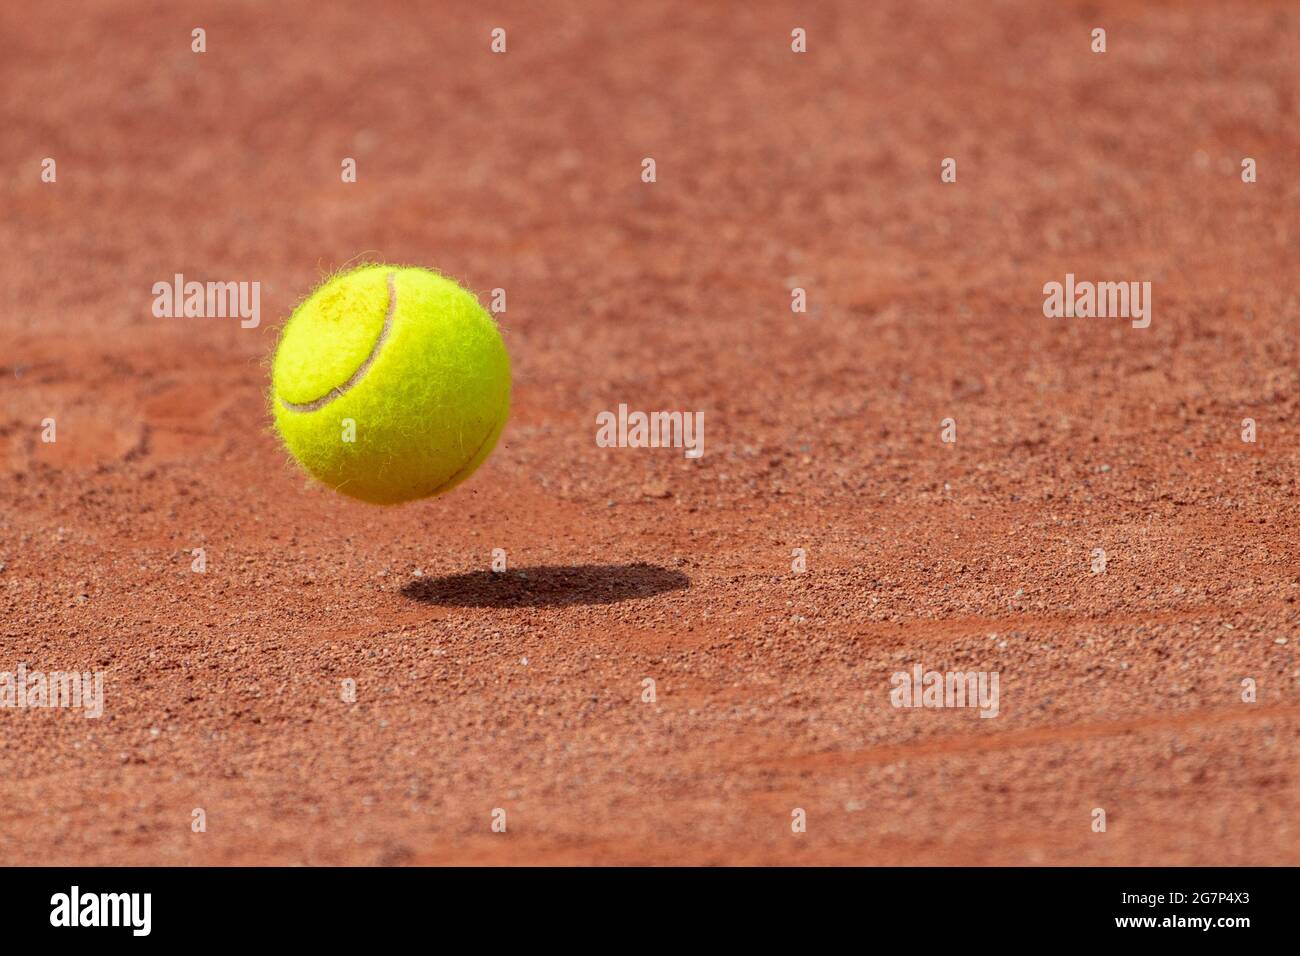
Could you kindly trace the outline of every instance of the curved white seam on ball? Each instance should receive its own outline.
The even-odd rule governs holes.
[[[468,456],[455,472],[431,492],[436,495],[446,488],[461,475],[493,436],[497,428],[498,423],[494,423],[489,426],[488,431],[470,456]]]
[[[288,410],[296,412],[311,412],[321,408],[338,398],[354,387],[377,358],[389,334],[396,309],[397,297],[395,282],[396,272],[389,272],[386,276],[389,294],[389,304],[380,333],[369,354],[344,384],[333,388],[322,397],[307,403],[292,403],[280,397],[279,401]]]

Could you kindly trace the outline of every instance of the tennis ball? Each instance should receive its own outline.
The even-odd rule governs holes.
[[[296,309],[283,330],[273,362],[271,398],[276,429],[292,455],[311,475],[342,493],[375,504],[393,504],[444,493],[469,477],[491,452],[507,420],[510,392],[509,359],[496,324],[473,295],[448,278],[421,268],[370,264],[330,278]]]

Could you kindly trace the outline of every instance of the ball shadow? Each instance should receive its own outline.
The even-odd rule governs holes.
[[[444,577],[412,581],[401,588],[402,594],[415,601],[442,606],[511,608],[609,604],[686,588],[691,583],[685,574],[647,563],[617,565],[535,566],[502,572],[480,571]]]

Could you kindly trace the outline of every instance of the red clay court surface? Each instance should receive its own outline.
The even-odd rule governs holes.
[[[358,4],[10,4],[0,14],[0,669],[103,670],[106,714],[96,721],[69,710],[0,710],[0,853],[6,861],[49,864],[1300,864],[1297,298],[1300,10],[1294,3]],[[392,510],[369,507],[308,483],[278,445],[268,414],[268,365],[281,322],[327,271],[363,259],[434,266],[480,294],[508,290],[501,322],[516,371],[512,419],[487,465],[451,495]],[[1151,281],[1153,324],[1044,317],[1042,286],[1065,277]],[[153,317],[151,286],[173,277],[262,282],[262,323]],[[999,673],[1001,713],[892,708],[890,675],[914,667]],[[595,415],[618,408],[703,411],[706,452],[595,447]],[[511,572],[490,573],[493,548],[505,549]],[[792,28],[807,29],[808,53],[790,51]],[[808,313],[791,313],[793,287],[807,289]],[[495,26],[507,28],[508,53],[489,50]],[[342,158],[356,158],[358,182],[340,182]],[[957,183],[939,181],[944,157],[958,160]],[[207,30],[207,53],[190,52],[193,27]]]

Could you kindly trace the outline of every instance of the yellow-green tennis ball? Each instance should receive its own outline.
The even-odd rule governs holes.
[[[510,392],[510,363],[497,326],[473,295],[448,278],[420,268],[371,264],[330,278],[296,309],[284,329],[274,359],[271,397],[276,427],[289,451],[315,478],[347,495],[375,504],[394,504],[446,492],[467,478],[491,452],[507,420]]]

